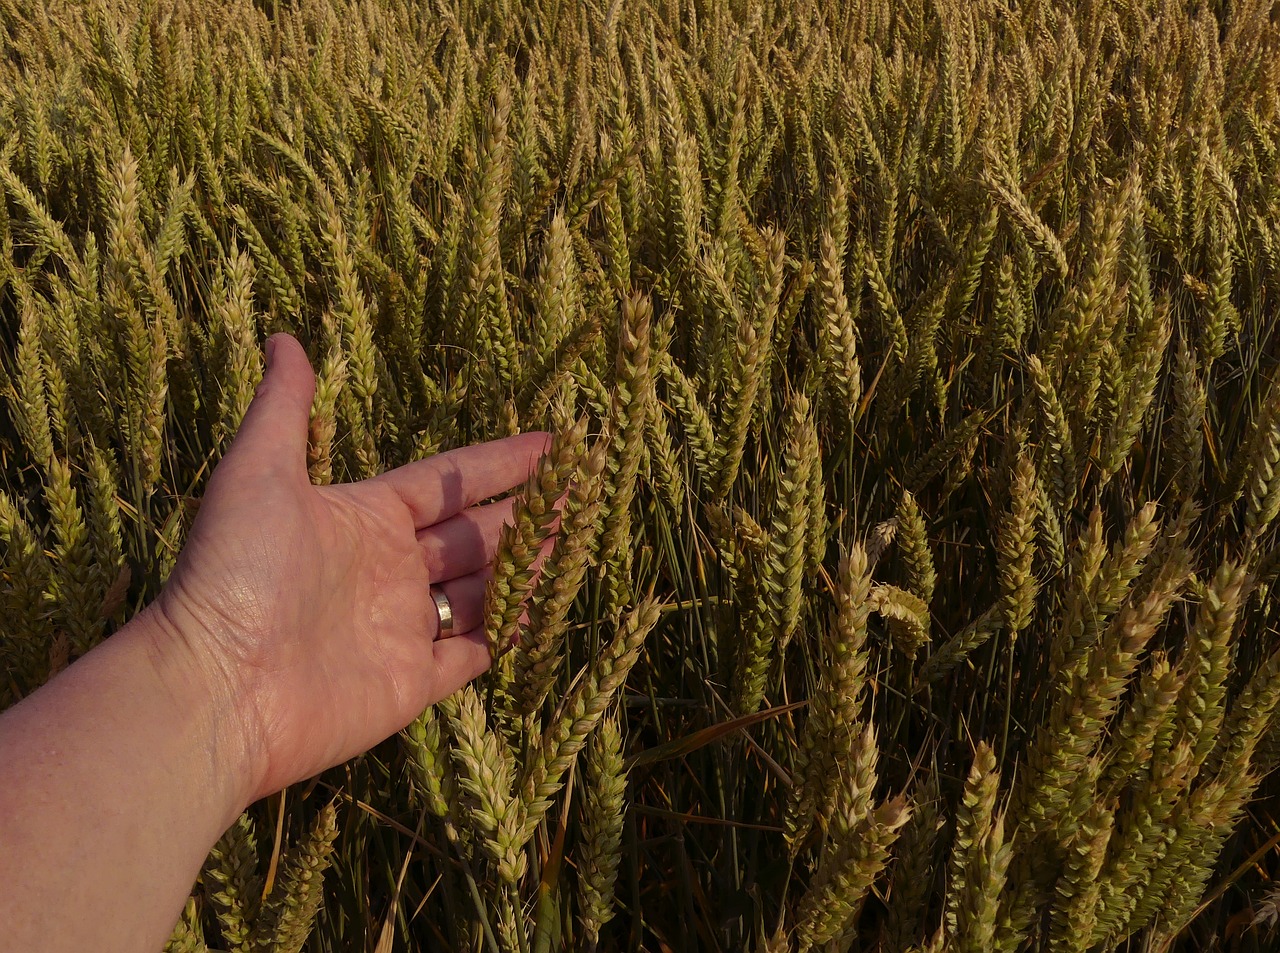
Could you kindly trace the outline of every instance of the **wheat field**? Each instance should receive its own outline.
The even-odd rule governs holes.
[[[0,707],[27,694],[154,599],[175,560],[209,474],[253,395],[268,333],[297,334],[319,372],[308,455],[313,482],[356,480],[470,442],[546,426],[558,437],[504,539],[486,609],[494,668],[373,752],[250,809],[211,853],[169,951],[916,951],[1265,950],[1278,943],[1280,838],[1273,809],[1280,736],[1269,727],[1280,695],[1276,545],[1280,510],[1280,8],[1271,0],[899,0],[91,0],[0,0]],[[562,496],[561,533],[540,575],[530,568]]]

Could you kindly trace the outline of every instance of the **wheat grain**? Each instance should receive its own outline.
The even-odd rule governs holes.
[[[828,205],[828,219],[822,230],[816,278],[822,314],[818,327],[820,368],[822,374],[830,376],[830,399],[841,414],[849,415],[862,396],[861,370],[857,353],[857,344],[853,313],[847,296],[844,273],[847,253],[848,199],[843,178],[836,176]]]
[[[206,875],[214,886],[208,895],[217,913],[222,941],[232,953],[253,953],[252,933],[261,900],[262,887],[259,876],[256,836],[252,819],[243,813],[212,849],[206,864]]]
[[[933,556],[929,546],[927,527],[915,498],[909,491],[904,491],[898,506],[896,517],[898,528],[895,538],[906,572],[906,589],[916,595],[927,605],[932,601],[936,580]]]
[[[650,598],[637,606],[624,617],[613,639],[590,668],[587,675],[563,701],[524,772],[520,787],[520,801],[525,815],[521,843],[526,842],[551,805],[551,800],[562,786],[565,773],[583,748],[636,661],[646,638],[658,621],[658,604]]]
[[[602,561],[610,567],[609,590],[615,606],[623,604],[629,594],[627,581],[630,565],[631,511],[654,391],[650,344],[652,305],[649,299],[641,295],[632,295],[623,301],[619,326],[619,348],[617,358],[617,384],[610,412],[613,444],[606,471],[607,487],[604,529],[601,546]]]
[[[455,744],[451,752],[458,788],[467,795],[472,808],[468,819],[483,836],[483,844],[503,882],[513,885],[518,882],[528,865],[523,849],[526,839],[520,834],[523,817],[522,804],[513,794],[515,767],[509,751],[487,724],[483,704],[473,688],[469,686],[457,695],[448,716],[450,728]],[[438,808],[440,795],[428,786],[429,804]],[[429,753],[429,744],[419,749]]]
[[[799,623],[803,609],[803,579],[809,552],[807,535],[810,519],[808,496],[815,462],[810,454],[815,438],[809,436],[813,429],[808,398],[799,393],[791,396],[787,425],[788,434],[768,538],[769,552],[769,574],[767,580],[767,591],[771,598],[775,637],[779,652],[784,651]]]
[[[334,842],[338,832],[334,805],[330,803],[321,809],[305,841],[293,848],[285,858],[282,872],[271,893],[263,903],[263,913],[256,925],[252,942],[253,948],[278,953],[300,953],[310,934],[323,900],[323,875],[332,863]]]
[[[1014,639],[1030,622],[1039,585],[1032,571],[1032,563],[1035,547],[1034,523],[1037,515],[1038,502],[1034,490],[1035,471],[1031,461],[1024,453],[1018,459],[1013,482],[1010,489],[1011,499],[1010,508],[999,526],[999,569],[1002,595],[1003,629]]]
[[[581,915],[587,950],[598,947],[601,929],[613,918],[614,887],[620,862],[626,774],[623,762],[620,730],[614,720],[606,718],[601,724],[589,752],[586,776],[587,782],[582,834],[583,848],[579,855],[578,876]]]
[[[860,712],[869,658],[865,648],[870,603],[871,583],[868,558],[862,546],[855,544],[841,562],[836,592],[837,614],[834,625],[828,627],[824,642],[825,663],[796,755],[797,782],[792,788],[787,802],[785,826],[793,852],[808,833],[816,820],[825,825],[834,811],[831,778],[838,762],[854,747],[853,739],[862,727]]]
[[[819,870],[797,908],[795,932],[800,953],[829,942],[844,934],[868,891],[885,866],[890,848],[910,816],[910,810],[902,799],[895,799],[880,806],[843,844]]]
[[[561,647],[569,622],[569,612],[584,583],[592,553],[598,541],[603,473],[606,465],[607,439],[600,439],[577,462],[570,481],[568,495],[562,510],[559,533],[537,581],[528,607],[528,625],[522,629],[517,647],[515,697],[516,710],[524,716],[532,715],[542,704],[551,690],[561,658]]]
[[[930,642],[930,619],[927,605],[918,596],[892,586],[882,584],[874,587],[870,595],[871,609],[885,619],[895,646],[909,659],[913,659],[920,649]]]
[[[555,507],[566,488],[572,470],[581,453],[588,422],[585,416],[571,425],[558,428],[548,451],[540,460],[514,510],[512,522],[502,525],[494,565],[494,576],[486,590],[484,608],[485,630],[493,658],[503,655],[511,647],[525,603],[534,585],[534,564],[558,514]]]

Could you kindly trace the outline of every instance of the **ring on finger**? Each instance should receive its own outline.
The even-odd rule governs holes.
[[[453,634],[454,622],[454,614],[449,598],[442,590],[432,588],[431,595],[436,607],[439,621],[437,638],[447,638]]]

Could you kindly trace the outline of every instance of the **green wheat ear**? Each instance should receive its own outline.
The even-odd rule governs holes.
[[[183,914],[164,948],[164,953],[207,953],[208,948],[200,932],[198,910],[195,898],[189,898],[184,909]]]
[[[898,529],[895,539],[907,574],[906,589],[919,597],[926,606],[932,601],[936,580],[936,574],[933,556],[929,545],[927,525],[915,497],[908,491],[904,491],[897,512]]]
[[[253,820],[248,814],[242,814],[212,850],[206,863],[206,874],[209,884],[208,897],[217,913],[223,943],[228,950],[238,953],[250,953],[254,948],[254,929],[262,899],[262,886],[259,870],[259,859]]]
[[[616,720],[607,717],[601,724],[588,753],[585,802],[583,807],[582,846],[578,856],[578,881],[580,913],[588,950],[598,947],[601,931],[615,915],[614,893],[619,864],[622,859],[622,843],[627,775],[622,754],[622,739]]]
[[[312,931],[324,898],[324,875],[333,862],[334,842],[338,834],[335,806],[330,802],[318,813],[305,839],[291,848],[283,858],[281,871],[271,893],[262,903],[261,912],[254,925],[249,942],[249,949],[271,951],[275,953],[300,953]]]

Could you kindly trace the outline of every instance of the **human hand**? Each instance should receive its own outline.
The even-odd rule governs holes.
[[[547,446],[547,434],[532,433],[452,451],[352,485],[311,486],[306,467],[307,432],[315,378],[301,345],[289,335],[275,335],[267,344],[267,370],[239,432],[211,478],[188,541],[167,584],[152,608],[159,651],[193,675],[187,681],[212,687],[221,713],[222,747],[242,759],[250,799],[256,799],[361,753],[402,728],[427,706],[453,692],[488,668],[489,654],[482,628],[483,597],[500,528],[512,511],[511,501],[475,505],[526,480]],[[455,615],[451,638],[438,638],[439,623],[430,585],[445,592]]]

